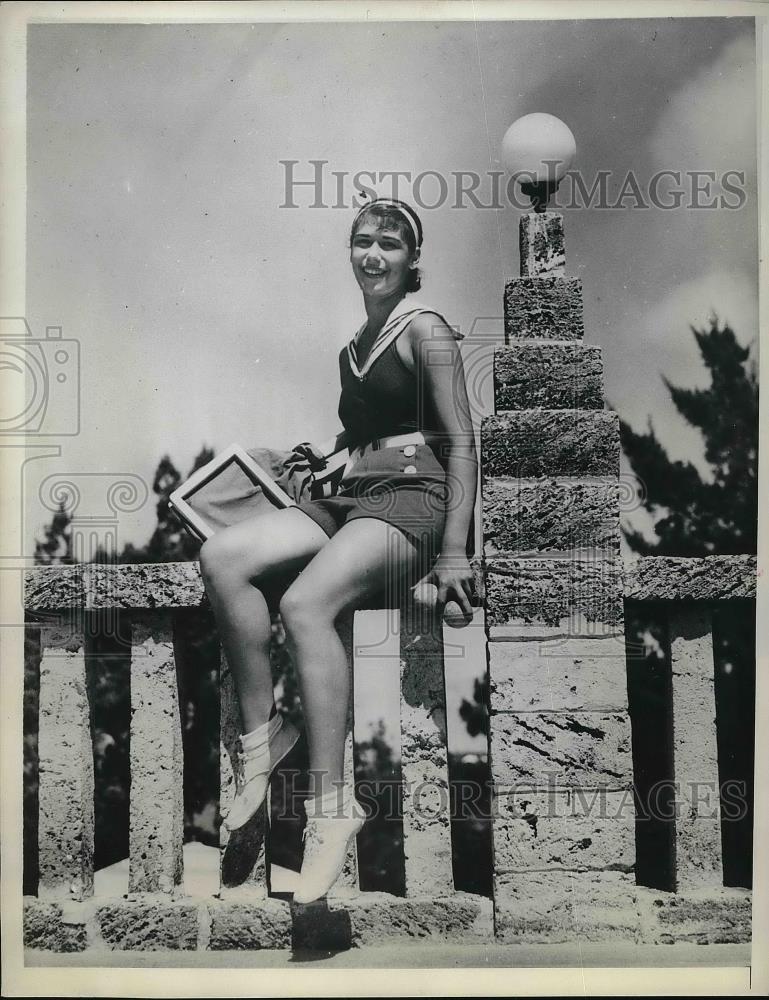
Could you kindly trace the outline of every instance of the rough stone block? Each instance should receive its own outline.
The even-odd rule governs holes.
[[[209,947],[211,951],[230,950],[253,950],[267,948],[290,948],[292,943],[292,922],[289,904],[281,900],[265,898],[246,903],[216,902],[209,903],[210,926]]]
[[[623,618],[621,565],[617,559],[520,559],[494,557],[487,560],[485,607],[487,627],[516,624],[553,626],[571,635],[579,635],[583,622],[606,624],[612,632],[622,625]]]
[[[39,704],[39,895],[44,898],[81,900],[93,894],[94,777],[89,705],[87,692],[83,638],[77,636],[68,621],[56,626],[46,626],[41,631],[40,691]]]
[[[505,711],[562,710],[627,711],[627,689],[625,651],[621,636],[608,639],[573,638],[545,639],[538,642],[490,642],[488,647],[491,709],[495,712]]]
[[[555,212],[530,212],[522,215],[519,225],[520,276],[533,276],[546,274],[563,275],[565,270],[565,250],[563,220],[563,215]]]
[[[756,590],[756,569],[757,563],[755,555],[730,555],[692,558],[657,556],[641,558],[627,567],[625,596],[634,600],[697,600],[706,601],[755,598]]]
[[[504,299],[505,335],[507,340],[524,339],[581,340],[584,334],[582,283],[580,278],[553,275],[512,278],[506,281]]]
[[[102,940],[110,949],[151,951],[170,950],[193,950],[197,948],[198,934],[198,904],[183,901],[177,902],[146,899],[113,901],[100,906],[96,909],[96,920]]]
[[[577,344],[518,342],[512,345],[496,347],[494,351],[495,410],[564,409],[603,409],[603,370],[600,347]]]
[[[49,903],[33,898],[24,899],[23,934],[24,947],[34,948],[57,952],[82,952],[87,946],[87,930],[84,922],[73,923],[64,921],[61,904]]]
[[[484,481],[482,489],[482,507],[484,550],[486,556],[521,553],[563,553],[578,549],[598,550],[607,554],[618,555],[620,546],[619,517],[619,486],[616,479],[574,480],[531,480],[512,478],[491,478]]]
[[[129,858],[129,883],[131,891],[170,892],[183,881],[183,822],[184,818],[182,741],[175,660],[174,656],[171,611],[157,611],[133,614],[131,625],[131,716],[130,743],[131,767]]]
[[[150,608],[196,607],[207,603],[198,562],[184,562],[149,564],[124,564],[117,566],[107,566],[92,564],[87,567],[86,581],[88,605],[89,609],[108,608]]]
[[[608,789],[626,789],[632,781],[632,765],[630,723],[627,713],[559,712],[493,713],[490,722],[490,746],[492,779],[499,785],[532,784],[538,787],[600,787]]]
[[[572,929],[576,939],[602,942],[614,939],[641,942],[641,923],[634,875],[617,871],[591,871],[574,875],[572,883]]]
[[[664,892],[639,886],[637,891],[641,916],[644,942],[648,944],[671,944],[687,942],[700,944],[749,943],[751,939],[752,920],[751,909],[751,892],[747,889],[721,887],[681,893]]]
[[[527,410],[507,412],[483,418],[481,424],[481,467],[484,478],[506,476],[523,478],[546,476],[619,476],[619,449],[618,416],[615,412],[598,410]]]
[[[513,943],[558,943],[573,940],[604,940],[613,938],[637,942],[640,937],[640,922],[634,880],[631,875],[620,872],[519,872],[500,874],[495,877],[494,891],[497,940]]]
[[[566,942],[572,938],[571,899],[570,894],[571,872],[515,872],[495,875],[494,884],[495,936],[500,941],[520,944],[545,942],[552,944]]]
[[[331,905],[332,911],[344,907],[349,916],[352,947],[375,945],[394,940],[415,941],[433,938],[440,942],[473,943],[491,940],[493,933],[491,900],[473,894],[458,892],[444,898],[436,895],[403,899],[385,893],[362,893],[348,902],[334,901]]]
[[[38,567],[24,571],[24,605],[27,610],[59,610],[81,608],[85,607],[85,590],[84,573],[88,567],[81,565],[66,565]]]
[[[632,871],[635,860],[635,819],[632,791],[608,792],[585,790],[579,793],[530,791],[522,789],[495,796],[493,829],[494,871],[564,869],[575,870],[600,870],[607,869]]]

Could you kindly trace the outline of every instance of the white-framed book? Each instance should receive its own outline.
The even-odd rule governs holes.
[[[243,492],[247,495],[250,483],[255,496],[260,492],[277,508],[296,506],[295,502],[275,481],[246,451],[240,444],[234,443],[224,449],[206,464],[197,470],[169,496],[169,504],[198,538],[205,541],[217,530],[195,506],[196,497],[202,494],[206,487],[220,477],[224,471],[243,477]]]
[[[231,519],[225,523],[232,523],[265,510],[265,499],[276,508],[296,507],[296,502],[254,458],[239,444],[235,443],[222,450],[170,494],[168,503],[192,533],[203,542],[223,526],[214,522],[210,514],[211,506],[204,501],[206,488],[221,481],[223,474],[227,481],[225,492],[221,492],[215,501],[215,507],[228,508]],[[314,475],[314,484],[321,496],[332,496],[336,490],[349,454],[345,447],[335,450],[336,437],[319,446],[327,461],[326,469]]]

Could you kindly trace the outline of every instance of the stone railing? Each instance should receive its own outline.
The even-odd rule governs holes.
[[[625,491],[619,477],[619,416],[604,409],[601,351],[585,343],[581,280],[566,276],[562,217],[544,212],[521,222],[521,275],[506,282],[504,343],[494,349],[495,412],[481,421],[483,553],[478,591],[483,592],[489,678],[494,898],[490,899],[453,890],[450,815],[403,797],[405,896],[359,892],[355,859],[349,857],[342,887],[321,904],[299,909],[267,893],[264,853],[256,849],[243,884],[234,895],[226,884],[209,897],[185,895],[182,859],[182,760],[173,642],[175,609],[200,607],[204,591],[196,564],[102,567],[94,565],[38,569],[28,575],[26,608],[58,617],[41,625],[39,898],[27,901],[27,944],[74,951],[93,943],[116,948],[342,947],[389,939],[558,943],[583,939],[645,942],[746,940],[750,932],[750,890],[724,887],[719,808],[705,816],[687,790],[702,782],[719,789],[712,637],[712,607],[752,599],[756,564],[746,557],[642,560],[623,581],[619,519]],[[93,898],[93,771],[81,615],[118,608],[131,625],[131,772],[129,890],[124,899]],[[671,868],[668,880],[640,879],[639,846],[649,841],[639,824],[634,794],[656,752],[644,732],[624,626],[630,610],[646,604],[663,611],[668,637],[669,680],[659,685],[656,711],[671,742],[671,774],[682,791],[683,809],[663,850]],[[401,759],[404,787],[432,786],[448,802],[443,635],[422,627],[409,607],[356,613],[383,616],[382,632],[396,637],[401,677]],[[230,756],[235,734],[232,688],[225,662],[221,671],[222,799],[231,794]],[[340,625],[354,671],[358,652],[351,617]],[[352,766],[352,718],[346,747],[348,773]],[[400,620],[391,628],[383,620],[397,613]]]
[[[25,901],[27,945],[69,951],[97,945],[116,949],[173,948],[347,947],[393,939],[414,940],[435,935],[438,940],[475,941],[492,936],[491,899],[455,890],[452,867],[442,628],[426,627],[414,607],[362,610],[337,623],[355,675],[356,658],[367,651],[356,647],[355,633],[361,624],[376,635],[377,653],[399,657],[402,787],[422,791],[402,796],[405,896],[359,891],[354,849],[337,887],[324,902],[301,908],[268,894],[264,840],[265,808],[246,828],[222,842],[222,873],[235,836],[248,857],[248,872],[240,871],[237,888],[223,877],[217,892],[206,898],[186,892],[183,859],[183,758],[174,642],[175,614],[183,609],[201,608],[206,600],[197,562],[135,565],[41,567],[26,574],[26,609],[36,617],[40,638],[39,741],[39,885],[37,898]],[[87,616],[119,609],[121,630],[130,629],[130,823],[127,895],[109,899],[94,894],[94,777],[84,637]],[[230,762],[237,734],[234,693],[226,662],[221,658],[221,800],[226,804],[234,786]],[[348,721],[346,764],[349,776],[353,767],[352,712]],[[384,650],[390,636],[396,647]]]
[[[650,941],[747,942],[751,937],[751,891],[728,883],[727,850],[738,854],[740,883],[749,882],[750,827],[752,820],[751,761],[744,763],[739,779],[728,778],[733,749],[752,745],[753,714],[750,710],[754,663],[741,663],[746,675],[731,682],[741,694],[745,710],[725,719],[727,695],[717,698],[718,674],[722,688],[737,664],[719,661],[714,636],[719,631],[753,633],[756,589],[756,557],[735,555],[697,558],[647,557],[628,567],[625,580],[626,619],[640,616],[645,624],[654,623],[659,639],[657,679],[632,674],[648,665],[628,647],[628,680],[633,714],[633,689],[642,696],[634,714],[635,758],[642,767],[649,743],[663,744],[663,753],[654,755],[663,772],[657,776],[663,796],[648,796],[666,819],[666,835],[648,845],[657,853],[653,867],[665,870],[668,892],[639,887],[638,895],[643,934]],[[743,824],[743,838],[734,844],[737,823]],[[667,802],[663,797],[666,782],[672,791]],[[650,689],[659,700],[650,706]]]

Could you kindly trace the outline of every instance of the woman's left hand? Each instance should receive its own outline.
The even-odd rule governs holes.
[[[430,572],[420,582],[434,585],[437,589],[436,613],[441,619],[446,605],[455,600],[468,622],[473,616],[473,601],[475,592],[473,571],[464,552],[456,553],[441,553],[436,560]]]

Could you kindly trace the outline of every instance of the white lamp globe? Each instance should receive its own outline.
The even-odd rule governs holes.
[[[502,162],[512,175],[525,174],[525,179],[536,183],[549,182],[559,182],[572,164],[576,151],[575,138],[566,124],[555,116],[544,113],[533,113],[521,117],[511,124],[502,140],[501,149]]]

